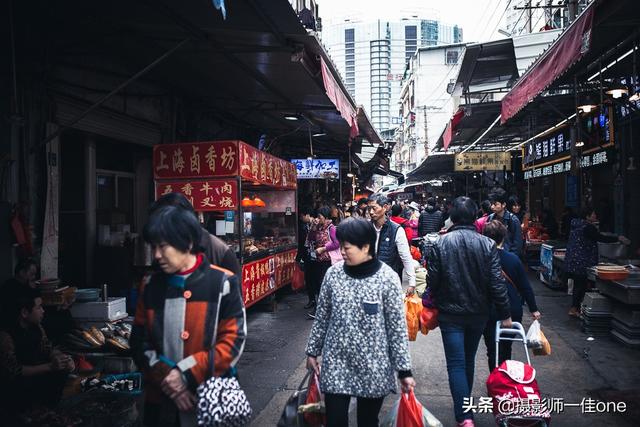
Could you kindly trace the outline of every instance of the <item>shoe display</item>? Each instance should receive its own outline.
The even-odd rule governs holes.
[[[315,307],[316,303],[315,300],[310,300],[304,307],[304,309],[310,309],[314,307]]]

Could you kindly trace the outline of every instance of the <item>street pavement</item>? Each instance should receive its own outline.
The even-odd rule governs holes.
[[[580,329],[580,321],[566,316],[571,298],[564,292],[548,289],[531,274],[531,279],[542,316],[541,325],[552,346],[552,354],[548,356],[532,356],[532,363],[537,371],[537,378],[543,397],[562,398],[565,405],[564,411],[552,414],[551,426],[574,427],[577,422],[585,426],[640,426],[640,351],[628,349],[608,337],[596,337],[592,340]],[[270,303],[251,308],[248,312],[248,337],[244,353],[239,363],[240,380],[255,411],[252,426],[275,426],[288,398],[298,386],[305,373],[305,361],[304,350],[312,323],[303,307],[307,300],[305,295],[282,292],[278,295],[276,311]],[[417,382],[416,393],[418,400],[446,426],[455,426],[443,348],[440,332],[438,328],[426,336],[419,334],[417,340],[410,343],[414,378]],[[485,383],[488,373],[485,344],[481,342],[477,355],[473,395],[476,403],[486,393]],[[591,413],[590,399],[578,406],[585,398],[609,402],[626,402],[626,413],[618,414],[611,412]],[[496,426],[490,413],[476,413],[476,426]],[[381,420],[397,399],[398,395],[391,395],[386,398],[380,414]],[[514,358],[524,361],[524,350],[514,342]],[[355,408],[353,400],[350,411],[350,424],[355,426]],[[532,321],[526,314],[523,322],[526,328]]]

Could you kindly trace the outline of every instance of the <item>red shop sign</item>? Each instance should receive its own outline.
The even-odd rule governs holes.
[[[297,173],[295,167],[292,163],[263,152],[241,141],[239,145],[240,153],[240,176],[245,179],[273,186],[287,188],[296,188]]]
[[[155,179],[198,178],[224,176],[238,176],[238,141],[216,141],[212,142],[182,143],[154,145],[153,150],[153,161],[154,175]]]
[[[165,194],[174,192],[183,194],[192,204],[196,211],[219,211],[234,210],[238,208],[238,184],[236,180],[232,179],[226,180],[200,180],[168,181],[164,180],[156,182],[156,199]]]

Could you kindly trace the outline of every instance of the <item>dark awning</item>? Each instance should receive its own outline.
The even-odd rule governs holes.
[[[426,181],[432,179],[436,179],[447,174],[453,173],[454,169],[454,154],[432,154],[425,159],[418,167],[407,174],[407,182],[410,183]]]
[[[456,83],[457,87],[461,89],[463,94],[483,93],[503,90],[511,86],[519,77],[512,38],[494,41],[467,45],[465,51]]]

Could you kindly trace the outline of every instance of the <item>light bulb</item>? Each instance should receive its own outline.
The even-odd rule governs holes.
[[[576,147],[580,147],[584,146],[584,142],[582,141],[577,141],[575,144]]]
[[[621,98],[626,91],[625,91],[622,89],[615,89],[611,91],[611,96],[615,99]]]

